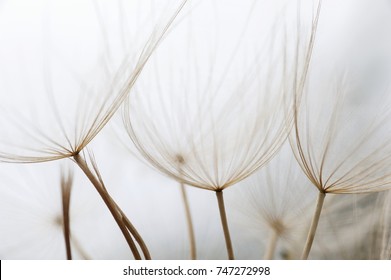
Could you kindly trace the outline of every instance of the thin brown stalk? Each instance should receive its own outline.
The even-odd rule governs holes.
[[[132,252],[135,259],[137,260],[141,260],[140,254],[128,230],[128,229],[123,220],[123,216],[118,209],[119,207],[113,201],[111,197],[102,185],[99,180],[93,173],[88,166],[86,161],[79,155],[81,154],[77,154],[72,157],[78,165],[88,178],[98,192],[101,197],[108,208],[120,229],[129,247]]]
[[[71,173],[66,176],[62,173],[61,180],[61,188],[62,202],[63,226],[63,230],[65,242],[67,260],[72,260],[71,242],[70,223],[70,215],[69,217],[70,203],[71,191],[73,182],[73,178]]]
[[[271,233],[271,234],[268,245],[266,251],[264,255],[264,259],[267,260],[272,260],[274,256],[275,251],[278,239],[279,236],[277,231],[273,229]]]
[[[193,223],[191,215],[189,203],[184,183],[180,183],[181,192],[182,196],[182,199],[184,203],[185,209],[186,219],[188,230],[190,245],[190,256],[192,260],[196,260],[197,259],[196,248],[196,243],[194,229]]]
[[[227,220],[225,208],[224,204],[223,191],[219,189],[216,193],[219,208],[220,216],[225,238],[226,246],[229,261],[230,260],[234,260],[234,254],[231,239]]]
[[[127,217],[124,213],[118,206],[116,203],[118,210],[122,216],[123,221],[125,224],[127,228],[131,233],[140,247],[146,260],[151,260],[151,256],[149,251],[144,241],[141,236],[138,232],[134,226]]]
[[[130,233],[131,233],[140,247],[146,260],[151,260],[151,256],[147,247],[144,241],[141,236],[122,210],[115,201],[111,199],[113,204],[116,206],[122,217],[122,219]],[[106,188],[94,157],[93,155],[89,150],[89,155],[92,165],[93,168],[95,172],[96,176],[105,192],[107,193],[107,189]]]
[[[308,256],[310,252],[315,235],[322,209],[326,193],[324,192],[319,192],[316,208],[312,221],[305,246],[303,251],[302,258],[304,260],[308,259]]]

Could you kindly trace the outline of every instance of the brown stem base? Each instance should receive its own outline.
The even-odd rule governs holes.
[[[223,193],[221,189],[220,191],[216,191],[216,195],[218,203],[221,221],[224,233],[225,240],[228,257],[229,260],[234,260],[234,253],[233,249],[229,230],[226,213],[224,203]]]
[[[194,229],[189,203],[186,191],[185,186],[182,182],[180,185],[181,189],[182,199],[184,203],[186,218],[186,219],[188,230],[190,245],[190,257],[193,261],[197,259],[196,248],[196,243]]]
[[[85,161],[79,154],[75,154],[73,158],[77,164],[85,174],[98,192],[101,197],[111,213],[122,233],[133,255],[136,260],[141,260],[141,256],[123,220],[123,216],[118,210],[118,206],[114,203],[112,198],[101,184],[100,182],[92,172]]]
[[[322,192],[319,192],[316,209],[313,217],[309,232],[308,233],[307,239],[303,252],[302,256],[302,260],[307,260],[312,246],[319,220],[323,206],[324,201],[326,193]]]
[[[272,260],[274,256],[275,250],[277,245],[278,237],[278,233],[273,229],[271,233],[270,239],[265,253],[264,258],[266,260]]]

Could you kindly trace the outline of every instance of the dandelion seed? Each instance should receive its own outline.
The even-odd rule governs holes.
[[[217,3],[203,3],[194,7],[188,6],[191,16],[186,17],[166,38],[140,76],[134,92],[125,105],[124,120],[130,138],[146,160],[156,168],[165,174],[188,185],[216,192],[228,253],[230,259],[234,259],[226,218],[222,191],[251,175],[254,171],[267,163],[277,152],[286,138],[292,115],[283,109],[290,104],[295,83],[305,71],[312,43],[311,35],[301,33],[302,22],[298,19],[297,7],[294,3],[290,7],[295,11],[284,11],[287,15],[287,22],[281,21],[283,5],[266,10],[253,2],[247,2],[239,7],[230,1],[225,10],[215,10]],[[232,19],[231,14],[233,10],[236,16],[234,29],[224,29]],[[178,153],[186,160],[178,167],[177,161]],[[290,28],[292,23],[300,31]],[[260,18],[265,20],[260,23]]]
[[[72,158],[86,174],[109,208],[136,258],[141,258],[133,243],[131,235],[139,242],[147,258],[149,258],[142,240],[125,215],[114,202],[107,192],[96,169],[92,173],[80,152],[94,139],[112,117],[128,94],[146,63],[186,1],[182,0],[178,6],[174,4],[173,12],[169,12],[157,21],[157,28],[152,20],[141,26],[147,35],[141,39],[142,44],[130,51],[134,55],[122,54],[120,65],[116,65],[117,71],[113,74],[108,71],[107,63],[101,67],[96,47],[101,41],[95,33],[99,29],[99,20],[94,22],[86,20],[92,9],[78,3],[73,3],[82,11],[79,15],[73,7],[69,9],[69,2],[56,2],[47,7],[51,12],[46,14],[44,9],[38,9],[38,16],[31,18],[30,25],[23,21],[17,23],[13,28],[22,32],[9,32],[0,28],[0,34],[5,41],[0,48],[0,59],[5,62],[0,69],[0,73],[6,73],[10,81],[19,81],[22,74],[28,72],[27,79],[8,88],[6,82],[0,80],[0,95],[2,102],[0,109],[0,126],[4,132],[0,136],[0,160],[8,162],[40,162],[56,160],[64,158]],[[31,34],[36,34],[40,39],[30,40],[28,46],[20,48],[20,42],[27,40]],[[64,22],[56,22],[65,14],[72,15],[73,22],[68,20],[64,31]],[[80,46],[84,44],[91,49],[85,50]],[[59,30],[50,31],[50,25]],[[26,52],[26,61],[20,60]],[[60,42],[64,45],[55,45],[53,41]],[[17,65],[25,65],[24,69],[19,69]],[[78,40],[68,40],[77,36]],[[39,75],[41,69],[43,69],[43,75]],[[52,17],[56,13],[61,15]],[[103,42],[107,39],[104,35]],[[13,61],[19,61],[16,65]]]
[[[311,193],[311,183],[303,173],[300,167],[297,163],[290,149],[289,145],[285,145],[276,157],[266,166],[238,184],[242,187],[238,190],[237,211],[241,214],[238,219],[246,230],[253,230],[261,241],[265,246],[264,259],[273,259],[279,241],[283,242],[286,250],[292,250],[292,243],[296,243],[307,220],[307,212],[315,197],[315,191]],[[267,237],[270,241],[264,241]]]
[[[362,74],[367,72],[369,61],[372,66],[373,59],[365,60],[367,53],[347,53],[352,49],[353,43],[349,41],[348,47],[345,42],[339,42],[340,52],[331,47],[329,52],[321,48],[315,49],[309,74],[305,83],[303,97],[300,90],[297,94],[294,118],[295,126],[291,137],[292,147],[298,161],[308,178],[319,191],[318,201],[311,227],[303,254],[304,259],[308,258],[326,193],[338,194],[369,193],[390,189],[391,180],[390,163],[391,147],[389,141],[391,134],[389,127],[390,117],[390,110],[389,81],[390,67],[380,67],[374,76],[370,77]],[[320,24],[320,29],[322,33],[319,44],[336,36],[335,31],[331,32],[324,25]],[[386,44],[391,41],[383,38],[389,38],[389,33],[384,31],[379,37]],[[339,34],[347,34],[346,25],[337,30]],[[383,58],[386,65],[391,65],[387,53]],[[323,62],[324,57],[335,57],[327,64]],[[361,41],[354,41],[354,46],[359,45]],[[357,65],[352,65],[350,61],[355,61]],[[368,78],[366,81],[356,77]],[[339,59],[343,53],[346,57]],[[360,40],[367,40],[361,36]],[[360,5],[358,10],[364,7]],[[369,12],[366,18],[371,16]]]

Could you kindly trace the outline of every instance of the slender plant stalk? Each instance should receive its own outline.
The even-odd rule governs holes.
[[[267,260],[272,260],[274,256],[275,251],[279,235],[278,237],[278,235],[277,231],[273,229],[271,233],[271,234],[267,248],[267,249],[264,255],[264,259]]]
[[[224,233],[225,240],[227,252],[229,260],[234,260],[234,254],[230,235],[226,214],[224,203],[223,193],[222,190],[218,190],[220,191],[216,191],[216,193],[219,209],[221,221]]]
[[[180,185],[182,197],[184,203],[185,209],[186,218],[188,230],[190,245],[190,256],[192,260],[196,260],[197,259],[196,248],[196,243],[194,229],[193,223],[191,215],[189,203],[185,186],[182,182]]]
[[[304,260],[308,259],[308,256],[310,252],[315,235],[322,209],[323,206],[326,193],[324,192],[319,192],[316,208],[311,224],[310,229],[308,233],[307,239],[303,252],[302,256],[302,260]]]
[[[127,227],[124,222],[123,217],[124,216],[118,209],[119,207],[113,201],[113,200],[99,180],[92,172],[88,166],[86,162],[79,154],[75,154],[73,158],[78,165],[82,170],[91,182],[101,197],[108,208],[120,229],[128,244],[131,251],[132,251],[133,255],[136,260],[141,260],[140,254],[129,232]]]
[[[141,236],[122,210],[114,200],[110,197],[112,203],[116,206],[122,217],[122,219],[130,233],[131,233],[139,245],[143,253],[146,260],[151,260],[151,256],[147,247],[144,241]],[[107,194],[108,192],[102,178],[95,160],[93,155],[90,152],[90,157],[92,161],[92,165],[96,175],[102,187]]]
[[[67,260],[72,260],[71,242],[70,223],[70,218],[69,214],[70,206],[70,202],[72,183],[72,177],[70,176],[66,178],[65,179],[64,174],[61,179],[61,190],[62,200],[63,228],[64,237],[65,241],[66,251]]]
[[[118,210],[122,216],[123,221],[125,224],[127,228],[132,234],[136,241],[139,245],[141,249],[146,260],[151,260],[151,256],[147,247],[144,241],[141,236],[138,232],[134,226],[127,217],[124,213],[118,206],[114,201],[113,201],[117,207]]]

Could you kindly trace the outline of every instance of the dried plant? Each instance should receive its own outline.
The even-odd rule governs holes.
[[[42,1],[14,0],[0,2],[0,162],[0,259],[108,259],[129,258],[129,251],[137,259],[164,259],[220,259],[227,258],[260,259],[293,259],[310,257],[314,259],[390,259],[390,197],[387,191],[391,185],[390,96],[391,61],[390,12],[384,1],[342,1],[284,0],[267,1],[247,0],[196,0]],[[113,118],[121,119],[115,131],[134,157],[124,152],[106,128]],[[319,195],[314,217],[308,204],[318,190]],[[162,173],[165,178],[137,163],[138,159]],[[58,163],[79,165],[78,169],[60,167]],[[226,192],[227,188],[237,184],[241,186]],[[97,191],[102,200],[92,200]],[[123,104],[123,114],[115,114]],[[170,185],[178,185],[177,189],[166,189]],[[216,197],[202,190],[214,191]],[[132,223],[124,213],[131,213]],[[95,189],[84,187],[92,183]]]
[[[329,194],[324,203],[322,211],[322,216],[319,223],[313,245],[311,249],[311,259],[335,259],[339,260],[364,259],[373,259],[373,252],[378,239],[376,233],[379,227],[379,217],[381,210],[379,200],[384,193],[367,193],[365,194],[351,194],[347,195],[333,194]],[[296,250],[298,258],[300,258],[304,244],[306,240],[306,234],[303,234],[301,241],[297,243]],[[310,216],[308,216],[307,223],[307,230],[310,222]],[[314,214],[309,211],[306,214]]]
[[[125,55],[122,64],[114,77],[107,77],[108,72],[106,67],[102,67],[102,73],[94,73],[94,84],[82,83],[76,79],[80,76],[87,77],[74,72],[72,68],[68,72],[63,70],[64,66],[69,66],[68,61],[64,62],[64,54],[57,54],[56,58],[61,61],[55,69],[52,57],[44,55],[41,59],[43,60],[44,73],[43,77],[37,77],[39,82],[43,78],[43,84],[32,84],[37,87],[30,91],[25,91],[15,87],[12,88],[13,98],[7,98],[9,92],[3,91],[2,104],[0,115],[0,124],[5,133],[1,134],[0,143],[0,159],[9,162],[39,162],[55,160],[65,158],[72,158],[86,174],[106,204],[121,230],[136,259],[141,259],[130,234],[138,241],[144,252],[146,258],[150,258],[144,243],[136,230],[122,211],[109,195],[99,177],[99,173],[95,169],[95,174],[91,171],[80,153],[104,127],[129,93],[144,66],[175,18],[186,2],[185,0],[178,5],[168,19],[161,19],[160,25],[152,29],[150,37],[145,39],[146,43],[141,50],[131,50],[137,53],[138,58],[131,64]],[[50,52],[53,47],[50,42],[50,29],[43,34],[44,40],[43,46],[39,46],[41,42],[30,48],[39,47]],[[4,49],[10,48],[15,41],[10,40]],[[87,64],[83,70],[85,70],[92,66]],[[35,100],[40,100],[42,104],[36,104]],[[89,62],[89,58],[85,57],[83,61]],[[62,41],[66,38],[67,34],[63,34]],[[26,110],[19,109],[26,105]],[[101,82],[97,88],[96,81]],[[38,62],[37,67],[43,65]],[[44,20],[51,20],[44,17]],[[44,109],[38,106],[43,105]],[[88,34],[88,29],[84,31]],[[34,105],[38,105],[36,109]]]
[[[373,65],[375,61],[372,54],[348,52],[352,46],[342,47],[340,52],[333,53],[334,49],[317,53],[315,49],[310,72],[303,87],[304,91],[298,91],[296,95],[294,119],[294,127],[291,137],[292,147],[298,161],[308,178],[319,191],[318,201],[311,227],[303,254],[304,260],[308,257],[326,193],[340,194],[368,193],[386,190],[391,187],[391,172],[390,168],[391,148],[389,141],[391,136],[390,123],[390,112],[389,77],[390,71],[386,65],[390,60],[384,60],[381,65]],[[320,38],[320,44],[327,39],[333,38],[325,27],[321,25],[323,37]],[[324,64],[323,58],[335,56],[328,64]],[[371,67],[375,67],[372,71],[372,76],[367,72]],[[339,60],[342,53],[344,58]],[[353,43],[360,44],[360,40]]]
[[[91,258],[86,249],[90,247],[99,246],[96,241],[85,244],[84,237],[89,235],[92,230],[85,225],[97,226],[95,219],[96,215],[102,216],[102,211],[95,202],[90,199],[92,190],[80,188],[73,188],[72,207],[70,205],[71,186],[74,179],[73,172],[70,165],[65,168],[64,164],[52,163],[47,163],[39,165],[2,165],[1,172],[2,181],[0,187],[1,196],[0,211],[1,218],[0,229],[0,236],[2,240],[0,248],[0,255],[13,259],[67,259]],[[78,176],[76,186],[80,183]]]
[[[73,174],[69,171],[67,175],[66,173],[65,175],[64,170],[61,175],[61,190],[63,215],[63,226],[64,236],[66,248],[67,259],[70,260],[72,259],[71,242],[70,215],[70,204],[71,194],[73,182]]]
[[[277,15],[272,22],[266,20],[264,7],[252,2],[247,4],[245,12],[238,14],[236,30],[226,30],[219,28],[231,20],[230,13],[219,12],[217,3],[203,3],[194,8],[189,5],[190,13],[164,41],[142,73],[135,88],[135,94],[128,99],[125,105],[124,122],[130,137],[145,158],[156,168],[171,177],[188,185],[216,192],[224,231],[229,258],[233,260],[233,252],[226,219],[222,191],[247,177],[270,160],[279,149],[286,138],[292,116],[283,109],[290,103],[296,81],[301,80],[308,64],[316,21],[310,23],[310,35],[302,33],[301,19],[295,8],[296,18],[283,21],[280,9],[266,11]],[[195,20],[202,19],[203,23],[208,25],[209,29],[205,30]],[[258,19],[265,16],[264,26],[260,27]],[[178,156],[184,162],[179,167],[177,163]],[[293,23],[296,29],[288,26]],[[214,36],[219,30],[219,37]]]
[[[71,58],[68,48],[60,48],[51,40],[56,40],[71,47],[72,41],[68,39],[70,28],[77,28],[81,32],[88,33],[96,30],[93,23],[87,23],[83,26],[72,26],[59,36],[52,31],[44,29],[40,34],[43,38],[43,42],[35,42],[28,50],[24,50],[27,57],[23,63],[28,64],[32,68],[23,70],[15,66],[0,69],[1,73],[5,75],[1,82],[2,87],[1,94],[2,101],[0,119],[1,127],[6,133],[1,133],[0,144],[0,156],[3,161],[12,162],[39,162],[71,157],[79,153],[98,134],[111,118],[128,94],[149,57],[186,1],[182,1],[171,14],[165,14],[159,19],[149,25],[137,27],[143,29],[146,35],[137,42],[132,49],[125,51],[121,58],[121,62],[119,66],[112,62],[117,71],[108,76],[107,70],[100,58],[106,54],[107,50],[99,46],[96,51],[88,52],[82,49]],[[27,35],[22,33],[21,38],[5,38],[6,44],[2,44],[1,55],[6,55]],[[8,85],[7,80],[25,74],[27,70],[35,74],[19,85]],[[41,20],[56,27],[61,26],[62,22],[51,22],[46,16],[34,20]],[[83,63],[78,64],[79,70],[72,67],[71,63],[81,59],[83,55]],[[23,57],[24,53],[10,53],[14,56]],[[13,57],[1,57],[6,63]],[[45,55],[41,56],[41,49],[46,50]],[[99,39],[86,36],[86,40]],[[51,12],[55,13],[59,11],[54,8]],[[44,68],[43,75],[34,73],[41,73]],[[26,28],[23,25],[17,28]],[[80,8],[89,9],[84,6]]]
[[[252,230],[265,247],[264,255],[264,259],[273,259],[280,238],[284,244],[284,251],[289,251],[292,243],[297,243],[298,236],[300,237],[308,217],[307,212],[315,197],[315,191],[311,193],[311,184],[303,173],[300,167],[297,163],[290,149],[289,145],[285,145],[276,157],[265,167],[259,170],[254,174],[238,184],[242,186],[237,193],[237,212],[241,213],[238,219],[242,227],[248,231]],[[268,237],[268,241],[264,240]]]
[[[307,99],[296,113],[294,137],[292,137],[293,147],[299,162],[310,181],[318,188],[319,192],[318,206],[316,212],[316,216],[320,215],[322,204],[326,193],[332,193],[339,194],[375,192],[385,190],[390,188],[391,173],[388,169],[391,150],[386,135],[390,133],[388,126],[389,110],[380,108],[377,104],[387,104],[387,99],[381,98],[377,101],[367,99],[360,104],[347,105],[348,94],[358,93],[354,90],[338,86],[322,96],[318,95],[316,103],[309,103]],[[363,111],[366,115],[365,119],[360,116]],[[307,257],[309,246],[304,256]],[[316,228],[317,221],[312,224]],[[382,97],[388,97],[381,92]]]

